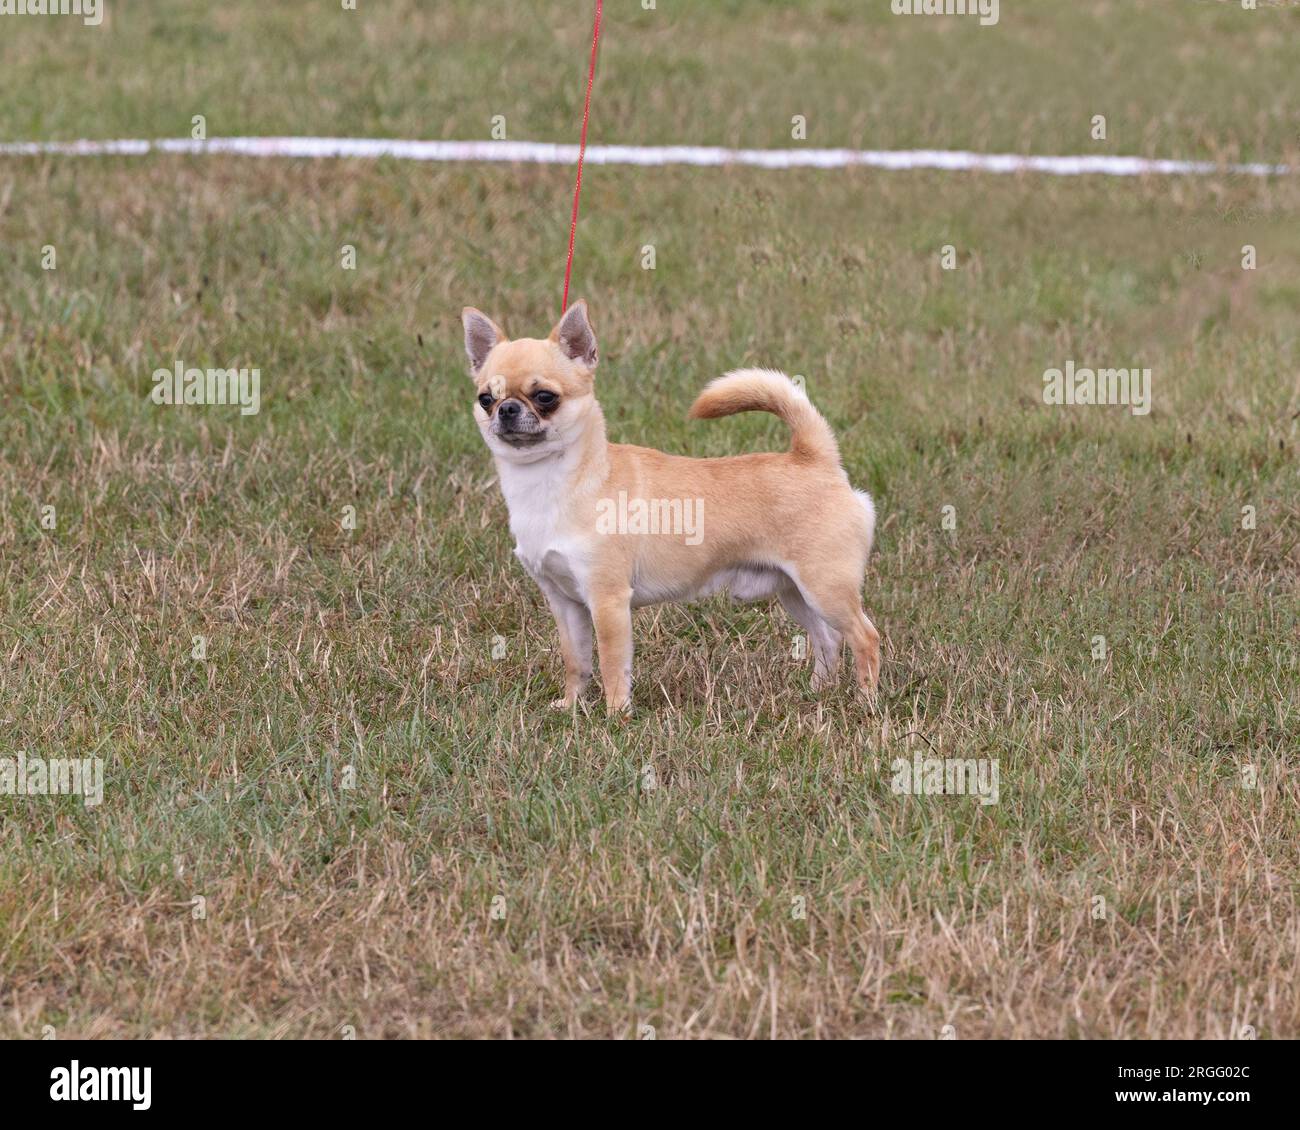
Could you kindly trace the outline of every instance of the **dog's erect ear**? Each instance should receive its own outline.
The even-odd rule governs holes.
[[[508,340],[500,327],[480,311],[472,307],[465,307],[462,312],[465,340],[465,347],[469,360],[472,373],[477,376],[491,349],[497,344]]]
[[[550,339],[557,342],[567,356],[591,368],[597,365],[597,346],[593,330],[588,319],[586,302],[579,298],[565,313],[550,334]]]

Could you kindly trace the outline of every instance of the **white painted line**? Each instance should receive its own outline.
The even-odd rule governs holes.
[[[593,164],[642,165],[752,166],[772,169],[868,167],[893,170],[930,169],[1000,173],[1034,172],[1060,176],[1087,175],[1129,176],[1237,174],[1257,177],[1287,175],[1296,171],[1288,165],[1260,163],[1234,164],[1121,156],[1035,156],[932,150],[774,149],[732,149],[719,147],[594,145],[587,148],[586,161]],[[381,158],[441,162],[493,162],[574,165],[579,154],[577,145],[510,141],[429,141],[386,139],[291,137],[230,137],[200,141],[188,139],[77,141],[0,142],[0,156],[68,155],[73,156],[144,155],[150,153],[306,158]]]

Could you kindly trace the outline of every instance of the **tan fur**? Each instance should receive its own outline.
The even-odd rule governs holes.
[[[874,512],[869,499],[849,485],[830,426],[785,375],[765,370],[736,371],[708,385],[690,410],[693,418],[717,417],[748,410],[766,410],[780,416],[792,430],[791,451],[697,460],[606,440],[603,415],[594,396],[595,341],[583,302],[571,306],[548,338],[509,341],[496,325],[472,308],[465,310],[466,340],[478,393],[496,394],[488,410],[476,403],[475,416],[497,463],[519,557],[545,594],[557,622],[566,671],[564,695],[555,705],[571,707],[589,680],[591,637],[595,637],[607,707],[616,712],[631,707],[632,606],[706,594],[725,584],[744,599],[775,595],[809,634],[815,661],[814,686],[832,681],[843,639],[851,645],[861,689],[874,692],[880,668],[879,634],[863,612],[859,592],[873,537]],[[675,500],[701,517],[699,534],[676,529],[650,533],[609,529],[610,513],[621,492],[632,505],[643,499],[665,519]],[[506,432],[502,409],[539,431],[522,437]],[[560,398],[547,416],[539,401],[549,392]],[[511,440],[536,439],[530,446],[516,446]]]
[[[778,416],[790,427],[792,434],[791,454],[802,460],[839,463],[838,446],[828,423],[807,400],[789,395],[790,381],[784,374],[769,370],[751,369],[735,371],[711,383],[697,398],[689,413],[692,418],[716,418],[751,410],[766,411]]]

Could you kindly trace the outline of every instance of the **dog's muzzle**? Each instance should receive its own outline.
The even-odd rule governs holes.
[[[545,438],[545,429],[534,412],[519,400],[512,398],[504,401],[498,406],[493,418],[492,433],[507,443],[518,446],[528,446],[539,442]]]

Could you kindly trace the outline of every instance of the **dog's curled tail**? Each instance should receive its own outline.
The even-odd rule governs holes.
[[[691,418],[716,418],[746,411],[767,411],[780,417],[792,431],[791,454],[802,461],[839,463],[838,447],[831,427],[811,403],[802,389],[781,372],[762,369],[735,370],[711,382],[697,398],[688,413]]]

